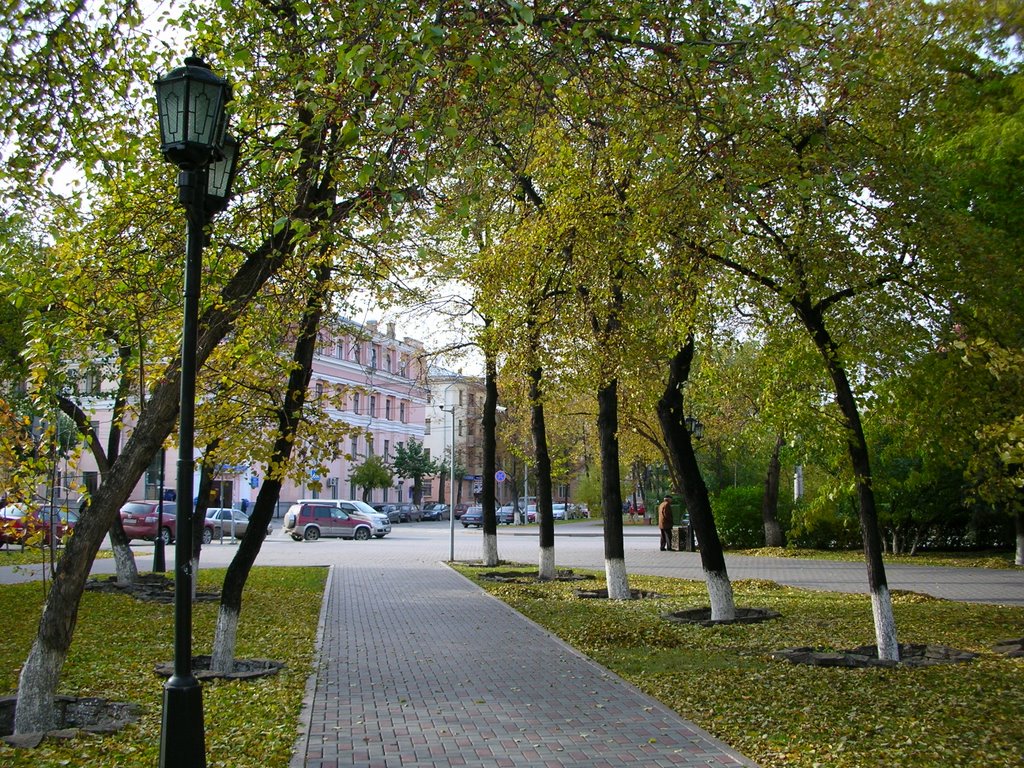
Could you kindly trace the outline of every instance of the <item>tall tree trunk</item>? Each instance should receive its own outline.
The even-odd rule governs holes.
[[[123,449],[91,499],[88,513],[80,519],[60,561],[40,619],[38,632],[20,673],[14,728],[15,734],[51,730],[57,721],[53,704],[61,672],[74,632],[81,598],[93,560],[115,517],[174,426],[178,410],[181,359],[172,362],[155,388]],[[246,259],[202,318],[197,346],[197,367],[201,366],[232,328],[239,313],[281,267],[294,246],[290,228],[286,227],[269,238]],[[308,197],[298,204],[296,215],[314,223],[314,229],[330,225],[313,214],[314,208],[335,197],[333,185],[308,188]],[[331,220],[343,220],[360,201],[354,199],[332,205]]]
[[[606,580],[609,599],[631,599],[625,563],[622,512],[621,482],[619,462],[619,448],[617,436],[618,424],[618,408],[617,379],[613,378],[597,391],[598,415],[597,424],[599,439],[602,473],[601,483],[602,491],[602,507],[604,522],[604,537]]]
[[[762,513],[763,527],[766,547],[784,547],[784,541],[782,529],[778,519],[778,504],[781,470],[780,452],[784,442],[783,436],[779,435],[776,439],[770,459],[765,481],[765,489],[762,504]]]
[[[483,564],[490,567],[497,566],[499,562],[497,542],[497,526],[495,496],[496,450],[497,446],[496,431],[496,417],[498,400],[497,365],[491,338],[493,331],[493,321],[489,318],[485,318],[485,323],[483,344],[485,361],[485,394],[482,423],[483,431],[483,469],[481,503],[483,510]]]
[[[226,673],[233,671],[237,631],[241,611],[243,590],[266,535],[266,531],[279,501],[281,486],[281,477],[272,475],[264,481],[250,516],[250,522],[237,551],[228,568],[222,589],[211,659],[211,670]],[[315,287],[306,305],[292,359],[296,365],[292,367],[283,401],[276,411],[277,432],[269,464],[273,467],[286,467],[290,460],[311,377],[317,336],[328,294],[327,285],[330,275],[328,267],[320,267]]]
[[[695,343],[692,334],[683,349],[679,349],[669,364],[669,373],[665,389],[657,404],[657,413],[676,476],[681,478],[683,495],[692,526],[700,545],[699,550],[711,607],[711,619],[716,620],[730,620],[735,618],[735,602],[722,547],[712,513],[708,492],[695,455],[690,434],[686,427],[682,386],[688,379],[694,353]]]
[[[1020,509],[1015,513],[1016,546],[1015,565],[1020,566],[1024,566],[1024,509]]]
[[[446,473],[443,468],[439,475],[439,484],[438,503],[445,503],[446,493],[445,495],[446,481]],[[454,505],[451,506],[454,508]]]
[[[539,525],[539,564],[538,577],[543,580],[550,580],[556,577],[551,464],[546,434],[546,428],[541,389],[542,371],[539,366],[530,370],[530,399],[532,406],[532,417],[531,424],[537,470],[537,498],[536,506]]]
[[[894,615],[884,567],[875,498],[873,493],[871,465],[857,403],[835,342],[827,331],[820,309],[811,306],[808,300],[801,302],[794,299],[793,304],[824,360],[826,368],[833,382],[835,395],[847,432],[847,448],[854,475],[858,502],[858,507],[879,659],[899,661],[899,650]]]

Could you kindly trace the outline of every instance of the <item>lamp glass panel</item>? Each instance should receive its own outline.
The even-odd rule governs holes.
[[[223,106],[223,87],[221,83],[192,80],[189,95],[189,110],[191,121],[188,140],[203,147],[214,147],[217,137]]]
[[[161,80],[157,83],[158,95],[158,111],[161,134],[161,144],[168,145],[180,143],[185,140],[185,119],[184,110],[186,94],[186,84],[183,78]]]
[[[226,200],[230,195],[235,164],[237,160],[238,144],[233,138],[226,137],[223,144],[221,156],[210,164],[208,173],[207,186],[207,195],[220,200]]]

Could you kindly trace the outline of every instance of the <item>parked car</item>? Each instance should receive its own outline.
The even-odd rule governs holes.
[[[213,523],[213,536],[217,538],[224,536],[233,536],[239,539],[243,537],[249,525],[249,516],[237,509],[217,507],[207,509],[206,519]],[[268,525],[267,530],[268,536],[272,531],[272,526]]]
[[[422,510],[418,505],[410,503],[402,503],[394,505],[395,508],[389,512],[389,519],[393,522],[412,522],[422,520]]]
[[[360,540],[367,540],[374,536],[381,538],[392,530],[389,521],[363,502],[355,501],[323,500],[301,500],[289,507],[284,517],[283,532],[297,541],[314,541],[323,537],[330,537]]]
[[[460,521],[465,528],[474,525],[479,528],[483,523],[483,507],[479,505],[474,505],[465,510],[460,517]]]
[[[552,515],[554,520],[566,520],[570,518],[570,512],[566,503],[552,503]]]
[[[460,519],[462,515],[471,505],[464,503],[459,503],[455,505],[454,516],[456,520]]]
[[[128,501],[120,510],[122,526],[129,540],[139,539],[149,541],[155,541],[158,534],[158,518],[161,525],[159,534],[166,546],[175,542],[177,529],[176,512],[176,502],[163,501],[163,511],[161,520],[158,508],[159,502],[155,500]],[[214,536],[214,522],[206,519],[203,523],[202,543],[210,543]]]
[[[516,520],[516,507],[510,503],[499,507],[496,511],[496,515],[498,524],[512,525]]]
[[[374,536],[374,523],[364,516],[351,514],[351,510],[343,510],[340,505],[332,504],[330,500],[317,500],[309,502],[299,502],[291,506],[285,514],[285,523],[282,529],[286,535],[298,542],[314,542],[321,538],[352,539],[359,541],[366,541]]]
[[[391,523],[410,522],[410,512],[409,508],[413,505],[406,504],[406,505],[391,503],[380,503],[373,505],[373,508],[381,514],[386,516]]]
[[[425,505],[422,510],[422,520],[431,521],[447,520],[449,513],[449,507],[446,503],[434,502]]]
[[[60,541],[71,533],[78,518],[77,513],[63,507],[55,508],[44,507],[30,509],[25,505],[9,503],[0,510],[0,544],[24,544],[31,541],[36,541],[49,545],[53,540]]]

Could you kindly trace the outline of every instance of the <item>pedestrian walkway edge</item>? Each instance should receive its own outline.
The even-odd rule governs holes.
[[[304,768],[311,727],[311,714],[317,686],[318,673],[320,668],[320,657],[323,652],[327,618],[331,592],[334,587],[334,565],[329,565],[318,622],[312,668],[307,679],[298,721],[298,734],[295,742],[289,768]]]

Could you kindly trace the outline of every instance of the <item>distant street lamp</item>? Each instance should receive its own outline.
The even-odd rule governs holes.
[[[237,164],[237,142],[226,136],[227,118],[224,105],[232,99],[229,83],[214,74],[203,60],[193,55],[185,59],[185,65],[170,72],[155,83],[161,140],[160,152],[181,170],[178,179],[179,201],[187,213],[187,243],[185,260],[179,427],[179,455],[177,467],[177,534],[175,551],[174,640],[174,670],[164,689],[159,768],[206,768],[202,696],[201,686],[192,671],[192,571],[191,564],[198,313],[204,230],[214,214],[226,208]]]
[[[704,424],[692,416],[685,417],[685,425],[687,430],[695,439],[699,440],[703,438],[704,432]]]

